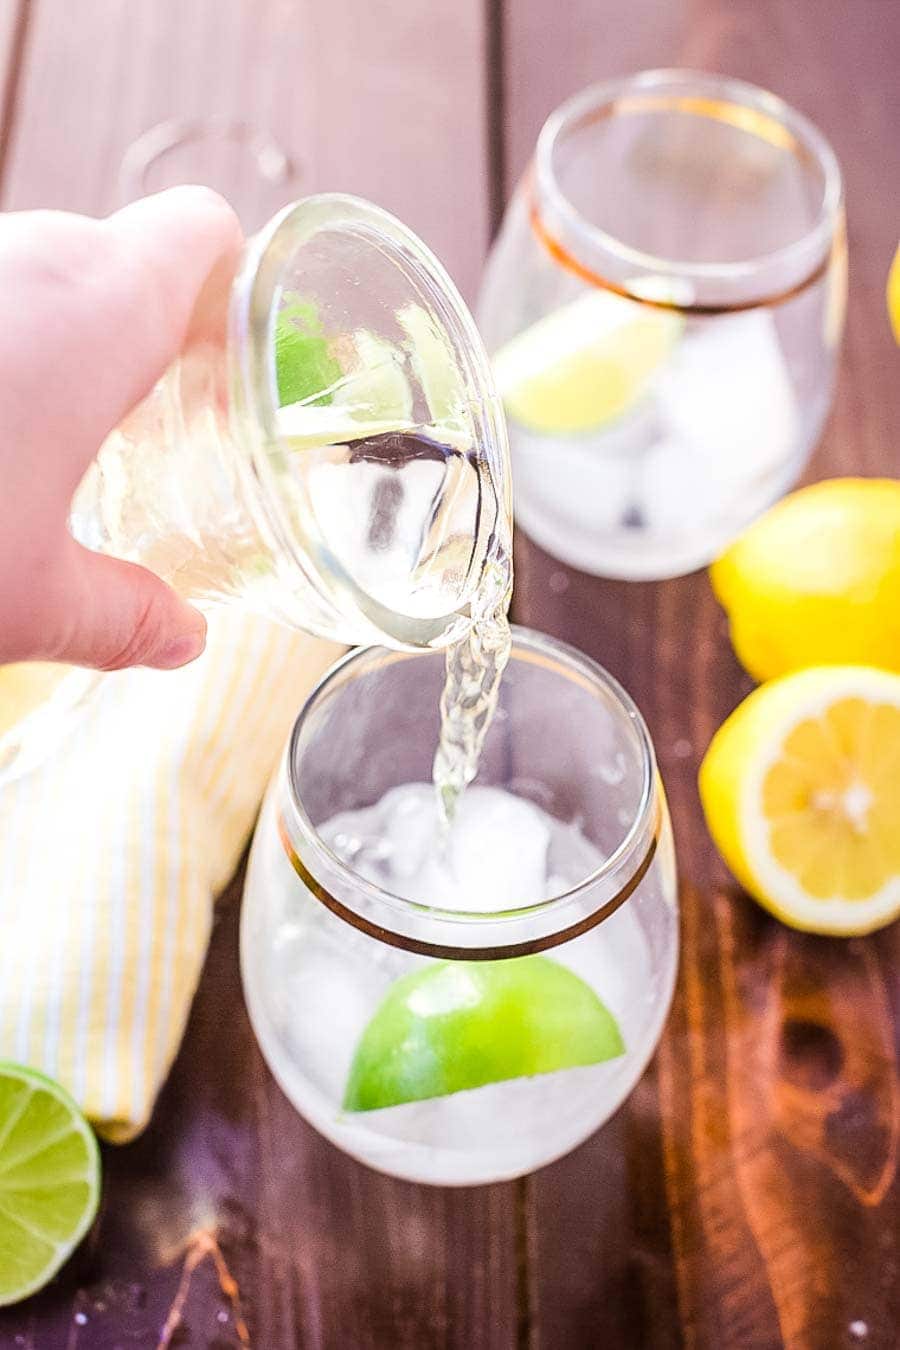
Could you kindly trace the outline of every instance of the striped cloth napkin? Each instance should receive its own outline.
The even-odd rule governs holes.
[[[63,1083],[106,1139],[126,1142],[144,1127],[178,1047],[202,966],[211,927],[213,897],[230,878],[250,834],[261,796],[294,717],[311,685],[342,649],[251,616],[219,611],[211,617],[207,651],[197,662],[175,673],[135,670],[109,675],[53,757],[0,791],[0,1057],[37,1067]]]

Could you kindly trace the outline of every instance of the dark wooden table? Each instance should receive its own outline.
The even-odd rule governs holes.
[[[786,931],[743,897],[714,854],[701,818],[695,783],[699,759],[714,729],[747,690],[704,574],[658,585],[613,584],[575,574],[519,539],[516,616],[586,648],[627,685],[648,717],[672,803],[683,885],[683,961],[674,1009],[656,1060],[618,1116],[570,1157],[519,1182],[463,1191],[427,1189],[377,1176],[338,1153],[296,1117],[261,1061],[244,1011],[235,958],[240,877],[222,899],[208,962],[182,1052],[146,1136],[129,1148],[107,1150],[103,1212],[89,1243],[45,1294],[0,1316],[0,1346],[53,1350],[253,1345],[261,1350],[459,1350],[708,1347],[712,1350],[900,1346],[897,1028],[900,1024],[900,925],[859,941],[820,940]],[[225,148],[198,144],[176,166],[231,193],[253,226],[277,198],[323,188],[350,189],[388,205],[423,233],[472,297],[492,229],[545,115],[567,93],[599,77],[667,63],[727,72],[773,87],[814,118],[830,135],[847,172],[852,295],[837,404],[811,475],[897,473],[900,462],[900,354],[892,346],[882,306],[885,275],[900,228],[900,7],[882,0],[359,0],[0,0],[0,200],[5,209],[49,205],[100,213],[116,205],[120,159],[133,138],[162,119],[216,113],[265,129],[290,153],[291,167],[272,184]]]

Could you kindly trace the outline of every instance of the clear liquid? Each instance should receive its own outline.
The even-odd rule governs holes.
[[[234,596],[246,607],[307,630],[354,644],[383,641],[409,647],[443,645],[467,630],[497,538],[509,534],[504,495],[476,441],[477,419],[460,391],[446,407],[411,384],[401,409],[372,406],[371,379],[384,373],[368,368],[345,381],[342,400],[287,404],[279,410],[264,473],[257,478],[232,418],[215,351],[204,345],[185,353],[138,408],[111,434],[75,496],[72,531],[86,546],[145,564],[190,599],[216,601]]]
[[[500,683],[511,653],[512,637],[506,611],[509,601],[510,572],[508,566],[497,568],[493,586],[479,597],[482,612],[476,612],[471,630],[461,641],[448,648],[446,656],[446,676],[440,702],[440,736],[433,766],[433,778],[440,814],[445,826],[451,823],[458,808],[461,795],[476,776],[482,748],[498,704]]]
[[[429,961],[374,941],[337,919],[304,891],[278,840],[270,800],[258,829],[247,882],[242,941],[244,978],[254,1025],[270,1063],[291,1100],[310,1122],[337,1145],[372,1166],[415,1180],[456,1186],[518,1175],[561,1155],[598,1127],[627,1095],[651,1053],[667,1008],[674,976],[676,912],[664,896],[664,874],[655,867],[642,884],[638,903],[626,904],[591,931],[546,954],[587,982],[615,1017],[626,1052],[602,1064],[503,1081],[430,1099],[358,1114],[341,1109],[348,1076],[360,1037],[396,980]],[[340,813],[319,827],[322,839],[360,876],[410,900],[474,914],[525,905],[559,893],[584,880],[602,861],[601,853],[576,824],[556,820],[534,804],[499,788],[472,785],[463,797],[447,837],[439,823],[431,784],[415,783],[395,787],[371,807]]]

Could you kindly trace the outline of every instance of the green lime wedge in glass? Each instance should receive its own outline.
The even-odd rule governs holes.
[[[86,1233],[95,1216],[100,1198],[101,1164],[95,1136],[71,1097],[56,1083],[33,1070],[0,1061],[0,1307],[17,1302],[43,1287],[65,1262]]]
[[[332,355],[314,303],[295,298],[278,313],[275,326],[275,361],[279,403],[283,406],[306,400],[316,405],[331,403],[330,388],[341,378],[341,365]]]
[[[624,1044],[615,1018],[588,984],[558,962],[537,955],[502,962],[438,962],[399,979],[389,990],[360,1039],[351,1067],[343,1104],[347,1111],[366,1111],[433,1098],[506,1080],[601,1063],[624,1053]]]

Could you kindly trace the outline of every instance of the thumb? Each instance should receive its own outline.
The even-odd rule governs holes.
[[[65,578],[62,587],[53,587],[52,609],[45,629],[62,635],[52,649],[53,659],[109,671],[139,665],[163,669],[177,668],[201,655],[206,642],[206,619],[153,573],[135,564],[95,553],[73,542],[60,573]]]

